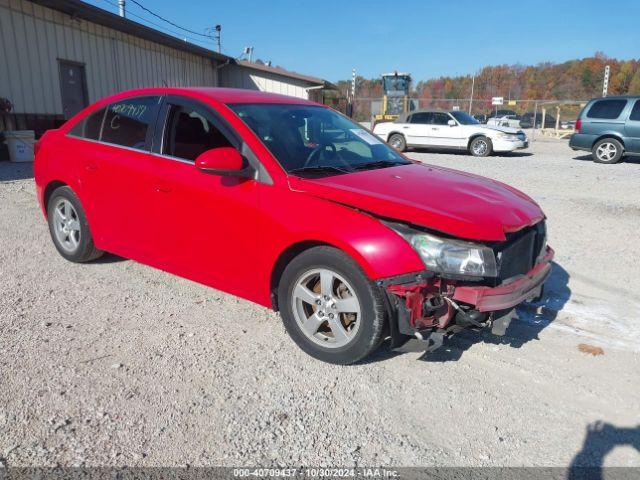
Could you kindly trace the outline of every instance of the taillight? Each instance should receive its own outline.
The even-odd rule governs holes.
[[[578,133],[580,132],[581,127],[581,123],[582,123],[580,118],[578,118],[575,125],[575,132]]]

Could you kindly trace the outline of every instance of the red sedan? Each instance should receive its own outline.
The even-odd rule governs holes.
[[[54,245],[63,257],[74,262],[92,261],[107,251],[200,282],[280,311],[288,333],[305,352],[324,361],[346,364],[365,358],[387,337],[395,349],[411,340],[429,350],[441,344],[443,337],[464,328],[490,326],[503,331],[516,304],[541,294],[542,285],[550,272],[553,252],[546,244],[545,217],[538,205],[526,195],[497,181],[409,160],[352,121],[329,108],[305,100],[245,90],[202,88],[153,88],[125,92],[94,103],[57,130],[47,131],[36,147],[35,174],[39,202],[48,221]]]

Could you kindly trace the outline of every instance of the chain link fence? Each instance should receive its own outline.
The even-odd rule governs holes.
[[[580,111],[587,101],[583,100],[570,100],[556,101],[552,100],[504,99],[503,105],[497,106],[492,105],[492,99],[446,98],[418,98],[412,97],[410,100],[411,110],[426,109],[459,110],[469,113],[485,124],[490,117],[509,115],[515,115],[522,120],[521,128],[541,129],[542,133],[562,136],[573,131],[573,126]],[[352,118],[357,121],[367,125],[372,121],[372,116],[380,111],[382,103],[382,98],[356,98],[353,105]],[[343,113],[348,114],[348,107],[346,98],[339,97],[330,99],[327,103]]]

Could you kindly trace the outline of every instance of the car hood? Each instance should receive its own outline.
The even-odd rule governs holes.
[[[290,187],[295,190],[371,213],[375,215],[421,226],[460,238],[487,241],[500,241],[505,239],[505,233],[516,231],[536,223],[545,217],[542,210],[532,199],[521,192],[502,183],[486,178],[441,167],[413,163],[409,165],[358,172],[316,179],[289,177]]]
[[[476,127],[480,129],[498,131],[511,134],[516,134],[521,131],[520,129],[511,127],[507,127],[495,125],[473,125]]]

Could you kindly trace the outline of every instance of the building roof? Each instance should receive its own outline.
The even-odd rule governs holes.
[[[287,77],[304,81],[323,88],[334,90],[339,90],[336,86],[326,80],[316,77],[301,74],[287,70],[281,67],[275,67],[266,65],[262,63],[252,62],[244,60],[237,60],[236,63],[244,67]]]
[[[141,38],[204,57],[220,61],[234,61],[231,57],[213,51],[188,42],[146,26],[103,9],[83,2],[79,0],[31,0],[36,4],[68,14],[75,18],[80,18],[95,23]]]
[[[247,89],[210,87],[187,87],[179,89],[186,93],[192,92],[206,96],[216,101],[223,103],[255,103],[278,104],[287,104],[316,105],[316,103],[305,99],[279,94]]]
[[[333,90],[338,90],[336,86],[326,80],[293,72],[279,67],[273,67],[258,63],[241,60],[236,60],[231,57],[179,39],[134,21],[86,3],[80,0],[30,0],[42,6],[62,12],[74,17],[102,25],[131,35],[220,62],[234,63],[246,68],[249,68],[307,82],[315,86]]]
[[[123,99],[136,96],[149,95],[182,95],[205,100],[210,99],[216,102],[227,104],[242,103],[285,104],[310,105],[319,105],[316,103],[305,99],[278,94],[246,89],[211,87],[150,87],[127,90],[104,98],[100,100],[95,104],[106,104]]]

